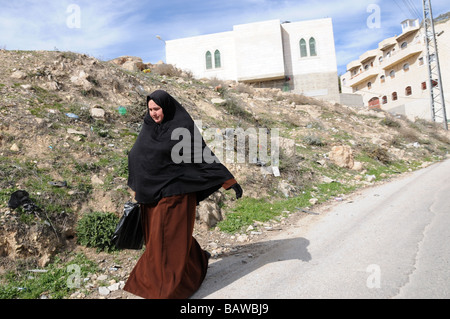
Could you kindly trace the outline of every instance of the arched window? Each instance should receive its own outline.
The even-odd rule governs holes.
[[[382,99],[382,104],[387,104],[387,96],[383,96]]]
[[[206,69],[212,69],[212,56],[210,51],[207,51],[205,55],[206,63]]]
[[[406,72],[409,71],[409,63],[405,63],[403,66],[403,70]]]
[[[221,66],[221,60],[220,51],[218,50],[216,50],[214,54],[215,68],[220,68]]]
[[[380,104],[379,99],[378,97],[374,97],[370,99],[368,103],[369,104],[369,108],[371,109],[376,108],[380,108]]]
[[[397,100],[397,92],[393,92],[392,95],[392,99],[393,101]]]
[[[370,82],[367,83],[367,88],[370,89],[371,89],[372,85],[372,83]]]
[[[302,57],[306,57],[307,55],[307,50],[306,41],[302,38],[300,41],[300,56]]]
[[[406,96],[410,96],[412,94],[412,90],[411,86],[407,86],[405,89],[405,94]]]
[[[312,36],[309,40],[309,46],[310,52],[310,56],[317,56],[316,47],[316,42],[314,38]]]
[[[383,83],[385,82],[385,77],[383,74],[380,78],[380,82]]]
[[[391,78],[395,78],[395,72],[393,69],[389,74]]]
[[[408,43],[406,41],[401,44],[401,49],[405,49],[407,47]]]

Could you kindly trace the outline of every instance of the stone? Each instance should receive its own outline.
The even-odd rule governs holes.
[[[357,171],[361,171],[363,168],[363,166],[361,162],[355,161],[353,166],[352,169],[353,170]]]
[[[349,169],[353,168],[354,164],[354,159],[352,150],[350,146],[346,145],[341,145],[343,146],[334,146],[331,151],[328,155],[330,160],[335,164],[340,167],[345,168],[349,168]]]
[[[247,241],[248,241],[248,235],[244,234],[240,235],[236,238],[237,243],[238,242],[243,243]]]
[[[21,71],[16,71],[12,73],[10,77],[16,79],[25,79],[27,76],[27,74]]]
[[[285,197],[290,197],[294,195],[295,193],[295,187],[291,185],[290,185],[287,181],[283,180],[279,182],[278,189],[282,192]]]
[[[104,183],[97,175],[93,175],[91,178],[91,183],[94,185],[103,185]]]
[[[98,291],[100,295],[105,296],[109,295],[110,294],[110,290],[106,287],[102,286],[103,287],[99,287]]]
[[[210,101],[214,104],[219,105],[224,105],[226,102],[226,100],[221,98],[214,98]]]
[[[200,203],[197,207],[196,218],[200,221],[204,223],[209,227],[214,227],[219,221],[223,220],[222,213],[219,204],[224,199],[224,195],[220,192],[216,192],[208,198],[200,202]]]
[[[108,278],[107,275],[101,275],[96,278],[98,282],[99,281],[102,281],[107,279]]]
[[[74,129],[68,128],[67,131],[68,134],[73,134],[86,136],[86,132],[84,131],[78,131]]]
[[[18,144],[13,144],[10,149],[10,150],[14,152],[18,152],[20,150],[18,146],[16,145]]]
[[[317,204],[318,200],[317,198],[311,198],[309,201],[310,204],[313,205]]]
[[[91,108],[90,111],[91,116],[95,118],[104,118],[105,116],[105,111],[103,109],[99,108]]]
[[[112,292],[112,291],[116,291],[120,289],[120,283],[118,282],[116,283],[114,283],[107,287],[108,290]]]
[[[89,76],[90,75],[86,74],[82,69],[77,75],[71,77],[70,80],[72,83],[78,86],[80,86],[85,90],[87,91],[93,88],[92,84],[87,80]]]

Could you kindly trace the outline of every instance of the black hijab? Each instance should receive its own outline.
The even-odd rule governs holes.
[[[197,196],[197,203],[204,199],[220,188],[224,182],[234,177],[226,167],[220,163],[205,143],[191,117],[181,104],[165,91],[158,90],[147,96],[147,113],[144,118],[144,123],[136,141],[128,156],[128,165],[129,171],[128,186],[136,192],[135,200],[141,203],[151,204],[157,202],[164,197],[195,192]],[[163,109],[164,120],[158,125],[151,117],[148,110],[148,103],[151,99]]]

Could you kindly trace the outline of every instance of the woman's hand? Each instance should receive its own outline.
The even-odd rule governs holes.
[[[232,189],[235,191],[236,195],[236,199],[238,199],[242,197],[243,191],[241,187],[238,183],[235,183],[235,184],[231,186],[231,190]]]

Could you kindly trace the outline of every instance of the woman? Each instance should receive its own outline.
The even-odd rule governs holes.
[[[129,276],[124,290],[147,299],[174,298],[188,298],[199,288],[206,274],[210,254],[203,250],[192,235],[195,221],[196,207],[198,203],[222,187],[226,189],[235,189],[237,199],[242,196],[242,189],[227,168],[217,161],[199,161],[199,155],[210,154],[216,159],[200,136],[200,149],[195,139],[199,133],[192,119],[185,109],[170,95],[165,91],[157,90],[147,97],[148,110],[140,133],[128,156],[129,172],[128,185],[135,193],[135,200],[141,204],[146,249]],[[189,133],[191,139],[186,142],[173,137],[179,129]],[[182,142],[188,146],[174,153],[175,146]]]

